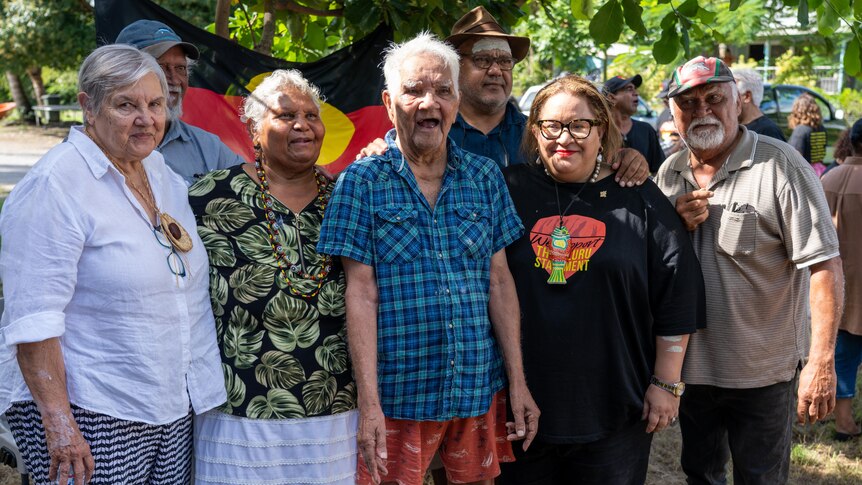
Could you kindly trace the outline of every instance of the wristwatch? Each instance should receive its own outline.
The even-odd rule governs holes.
[[[653,375],[650,380],[651,384],[672,394],[678,398],[682,396],[685,390],[685,383],[681,381],[674,383],[666,383],[659,379]]]

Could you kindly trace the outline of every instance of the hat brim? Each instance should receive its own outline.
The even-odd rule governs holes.
[[[180,46],[189,58],[196,60],[200,58],[200,53],[196,46],[187,42],[169,41],[165,41],[141,48],[141,50],[151,55],[157,59],[173,47]]]
[[[735,82],[735,79],[731,76],[714,76],[706,78],[700,78],[669,90],[667,94],[668,99],[684,93],[696,87],[706,84],[711,84],[729,82]]]
[[[520,61],[524,59],[529,51],[530,43],[530,39],[526,37],[514,36],[490,31],[481,33],[462,33],[451,35],[444,40],[457,49],[461,44],[470,39],[487,37],[500,38],[505,39],[509,44],[512,51],[512,56],[516,61]]]

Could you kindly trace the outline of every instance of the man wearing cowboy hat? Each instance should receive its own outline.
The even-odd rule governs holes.
[[[821,185],[810,165],[791,146],[773,138],[758,135],[738,123],[741,101],[733,74],[721,59],[697,57],[676,69],[668,93],[674,121],[686,148],[668,157],[656,176],[656,183],[671,200],[691,235],[707,287],[707,328],[691,336],[681,376],[686,383],[679,416],[682,434],[682,467],[690,484],[726,484],[725,467],[728,457],[733,459],[734,483],[786,483],[788,478],[793,414],[800,423],[820,421],[833,411],[836,402],[835,337],[843,306],[843,275],[838,241]],[[798,379],[798,402],[793,410]]]
[[[649,166],[650,172],[655,173],[665,158],[655,130],[650,124],[631,118],[637,111],[639,100],[637,88],[642,84],[642,77],[637,74],[629,79],[619,76],[608,79],[604,84],[602,92],[610,103],[613,117],[624,139],[624,146],[635,149],[645,157]]]
[[[192,44],[185,42],[169,27],[163,23],[152,20],[138,20],[125,27],[118,36],[115,43],[131,45],[155,57],[165,74],[169,90],[168,108],[169,116],[164,136],[157,149],[163,156],[167,165],[190,185],[202,176],[210,171],[228,168],[246,161],[229,149],[217,136],[204,130],[181,121],[183,98],[189,86],[189,71],[193,64],[200,56],[199,50]]]

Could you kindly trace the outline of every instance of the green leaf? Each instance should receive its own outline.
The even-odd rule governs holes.
[[[701,7],[698,11],[697,17],[702,24],[709,26],[715,21],[718,15],[716,12],[713,12]]]
[[[737,10],[742,3],[743,0],[730,0],[729,11],[733,12],[733,11]]]
[[[305,411],[299,401],[291,392],[281,389],[272,389],[267,392],[266,397],[262,396],[255,396],[249,403],[247,410],[247,417],[255,419],[294,419],[306,417]]]
[[[834,34],[839,21],[837,14],[829,5],[822,5],[817,8],[817,22],[818,32],[824,37],[828,37]]]
[[[847,44],[844,57],[844,67],[847,74],[853,76],[859,77],[862,73],[862,49],[860,49],[860,43],[858,37],[853,37]]]
[[[352,381],[339,391],[338,391],[333,402],[331,412],[334,414],[345,412],[356,408],[356,389],[355,385]]]
[[[230,243],[227,237],[214,231],[207,227],[198,225],[197,228],[198,233],[201,238],[208,255],[210,265],[218,266],[231,267],[236,264],[236,258]]]
[[[207,203],[204,214],[201,219],[205,226],[214,229],[223,233],[229,233],[245,225],[249,222],[254,219],[254,214],[250,208],[238,200],[223,198],[216,198]]]
[[[231,274],[229,279],[230,287],[233,288],[233,295],[238,301],[248,304],[264,297],[270,292],[272,288],[276,270],[270,266],[260,265],[252,263],[241,267],[236,270]]]
[[[593,8],[592,4],[592,0],[570,0],[570,7],[572,15],[575,19],[582,20],[589,20]]]
[[[194,184],[189,189],[189,197],[196,197],[205,195],[214,189],[217,181],[225,179],[229,174],[229,170],[218,170],[211,172],[205,177]]]
[[[263,223],[251,225],[245,232],[234,238],[241,252],[250,260],[262,264],[275,265],[276,261],[273,253],[273,249],[270,243],[269,238],[268,230],[264,227]],[[289,253],[290,249],[285,245],[285,254]]]
[[[256,183],[249,177],[241,175],[231,179],[230,186],[237,195],[237,197],[245,206],[255,207],[259,209],[263,209],[263,203],[261,197],[261,193]]]
[[[263,336],[265,332],[261,330],[254,334],[260,324],[255,317],[243,308],[235,306],[226,325],[223,344],[225,357],[234,358],[234,367],[241,369],[251,368],[257,358],[257,354],[261,349]]]
[[[227,400],[225,404],[221,409],[227,413],[231,413],[233,409],[240,406],[245,399],[246,393],[246,387],[244,383],[233,371],[232,367],[222,362],[222,368],[225,381],[225,386],[227,393]]]
[[[325,338],[322,343],[315,351],[315,357],[318,364],[324,369],[333,374],[340,374],[346,371],[348,367],[348,351],[346,343],[338,335],[332,335]]]
[[[797,18],[802,28],[806,28],[809,24],[809,8],[807,0],[799,0],[799,5],[797,13]]]
[[[319,293],[318,308],[321,314],[325,315],[329,315],[337,317],[344,315],[346,310],[344,297],[346,288],[342,278],[341,282],[331,281],[323,285]]]
[[[303,386],[302,392],[303,400],[308,415],[312,415],[319,414],[329,408],[333,402],[336,394],[337,384],[337,380],[324,370],[319,370],[314,372]]]
[[[697,0],[687,0],[677,7],[677,11],[684,16],[691,18],[696,16],[699,8]]]
[[[661,37],[653,46],[653,58],[660,64],[668,64],[674,61],[678,55],[680,44],[680,39],[675,28],[663,30]]]
[[[619,38],[624,25],[624,20],[622,8],[618,0],[608,0],[596,13],[589,25],[589,31],[590,35],[597,43],[608,45],[616,42]]]
[[[308,23],[306,30],[306,35],[304,41],[308,47],[317,50],[324,50],[326,47],[326,43],[324,31],[315,23]]]
[[[677,18],[676,14],[672,11],[671,11],[665,15],[660,24],[661,29],[664,31],[675,27],[677,23]]]
[[[264,326],[269,332],[269,337],[275,347],[285,352],[291,352],[298,346],[302,348],[309,348],[319,337],[319,313],[315,308],[299,298],[290,297],[284,292],[278,292],[267,304],[264,311]]]
[[[845,18],[849,17],[852,13],[851,0],[831,0],[830,3],[833,8],[837,11],[837,15]]]
[[[647,36],[648,34],[642,18],[643,14],[643,9],[640,5],[638,0],[623,0],[622,5],[626,24],[637,34],[643,36]]]
[[[268,351],[261,357],[261,361],[255,368],[255,377],[258,383],[269,388],[278,388],[287,390],[300,383],[306,381],[305,372],[300,362],[290,354],[278,351]]]
[[[854,0],[853,3],[853,8],[854,18],[857,20],[862,20],[862,1],[858,0]]]
[[[227,301],[228,289],[227,282],[219,273],[215,267],[210,266],[209,272],[210,288],[210,299],[213,312],[216,317],[220,317],[224,315],[224,310],[223,305],[225,305]]]

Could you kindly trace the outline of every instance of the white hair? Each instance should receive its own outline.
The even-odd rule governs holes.
[[[749,68],[739,68],[733,70],[733,74],[740,93],[751,92],[753,104],[757,107],[759,107],[763,98],[763,83],[762,76],[753,69]]]
[[[257,131],[267,112],[276,103],[278,98],[288,90],[297,91],[301,94],[308,96],[318,108],[320,108],[321,96],[319,88],[312,84],[298,70],[293,69],[289,70],[276,70],[263,80],[244,101],[241,118],[243,122],[251,121],[253,130]]]
[[[387,90],[393,95],[399,93],[401,88],[400,68],[404,62],[413,57],[423,55],[430,55],[440,60],[451,72],[454,92],[458,93],[459,67],[459,56],[456,50],[450,45],[438,39],[434,34],[424,31],[412,39],[400,44],[392,43],[384,52],[383,68],[386,86]]]
[[[100,47],[94,50],[83,62],[78,73],[78,91],[87,94],[87,106],[82,106],[85,110],[89,109],[98,114],[104,102],[118,90],[132,85],[139,81],[148,74],[155,74],[158,79],[163,96],[167,99],[168,95],[168,89],[164,72],[153,57],[130,45],[122,44],[113,44]]]

